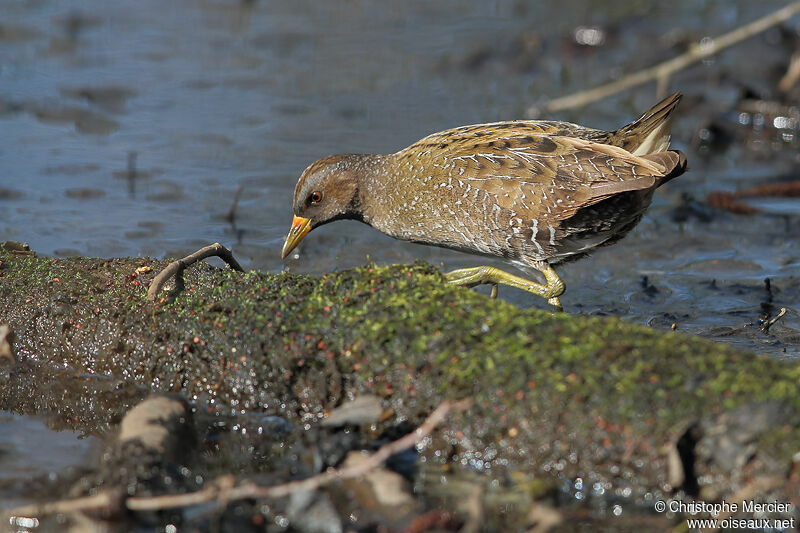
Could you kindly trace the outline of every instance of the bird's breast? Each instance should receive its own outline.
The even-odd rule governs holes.
[[[438,176],[434,173],[421,171],[392,180],[392,185],[383,188],[381,205],[374,205],[367,222],[380,231],[395,238],[484,255],[512,258],[521,256],[527,248],[533,249],[525,254],[545,258],[548,240],[553,240],[556,230],[547,224],[539,225],[531,210],[515,209],[510,193],[504,190],[488,191],[469,180],[453,176]]]

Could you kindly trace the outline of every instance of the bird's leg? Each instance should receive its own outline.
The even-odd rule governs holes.
[[[512,275],[494,267],[486,266],[473,267],[455,270],[445,274],[445,279],[450,283],[461,286],[473,287],[483,284],[504,284],[527,291],[547,299],[549,304],[561,308],[559,297],[565,291],[565,284],[551,266],[545,262],[532,265],[544,275],[547,283],[543,284]]]

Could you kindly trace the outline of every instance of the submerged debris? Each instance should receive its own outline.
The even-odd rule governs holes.
[[[721,209],[724,209],[737,214],[752,214],[761,212],[761,210],[746,203],[738,200],[742,198],[748,198],[769,196],[780,197],[800,197],[800,179],[787,182],[779,183],[771,183],[747,188],[734,192],[712,192],[707,195],[707,200],[710,206]]]
[[[0,364],[12,364],[16,362],[16,358],[14,354],[13,345],[14,334],[8,325],[0,324]]]

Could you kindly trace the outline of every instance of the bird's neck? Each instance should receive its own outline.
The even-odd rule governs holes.
[[[358,216],[353,217],[372,225],[381,224],[387,203],[394,193],[396,186],[393,170],[393,154],[386,155],[376,154],[360,154],[356,164],[358,179],[358,185],[353,200],[353,214]]]

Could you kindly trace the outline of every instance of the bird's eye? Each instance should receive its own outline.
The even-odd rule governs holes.
[[[323,196],[322,192],[318,191],[314,191],[309,195],[309,199],[310,203],[315,204],[320,203],[322,200]]]

